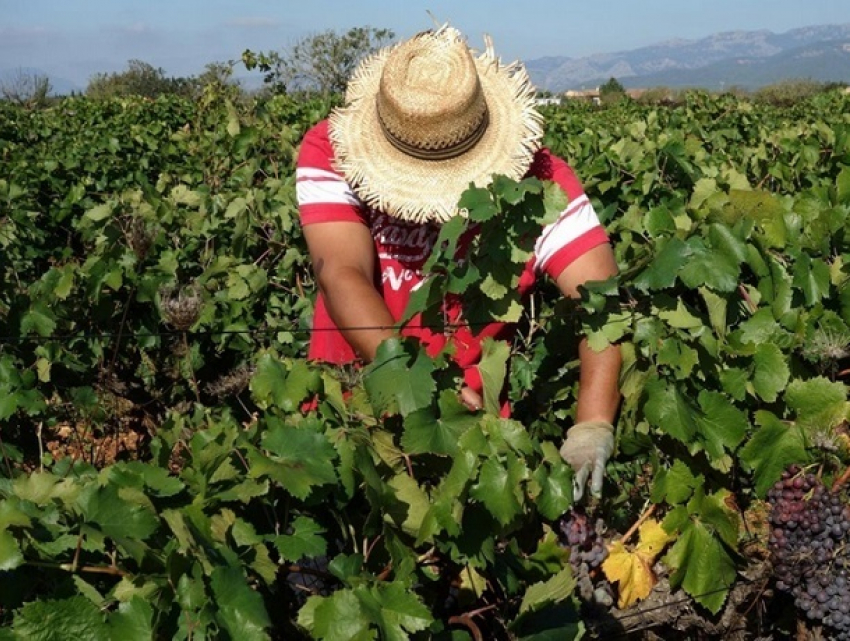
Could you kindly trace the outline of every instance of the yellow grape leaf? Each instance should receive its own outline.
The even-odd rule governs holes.
[[[623,609],[648,596],[657,581],[652,568],[656,558],[664,548],[674,537],[666,532],[658,521],[648,520],[639,527],[639,541],[632,553],[620,540],[609,546],[609,554],[601,567],[610,583],[618,582],[618,608]]]
[[[618,608],[623,609],[648,596],[657,580],[649,564],[641,554],[629,552],[621,542],[615,542],[610,546],[608,556],[601,566],[610,583],[618,582]]]
[[[660,523],[651,519],[641,525],[639,529],[639,542],[635,552],[642,555],[652,564],[656,558],[668,543],[674,540],[675,536],[666,532]]]

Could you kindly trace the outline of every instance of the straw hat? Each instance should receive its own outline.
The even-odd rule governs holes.
[[[414,222],[445,221],[458,214],[466,215],[457,208],[459,197],[470,185],[487,186],[495,173],[519,180],[527,171],[542,135],[541,118],[534,107],[534,90],[522,64],[503,65],[493,52],[491,40],[485,37],[486,52],[474,57],[460,32],[446,25],[381,50],[361,63],[348,83],[345,105],[330,115],[330,137],[334,149],[336,166],[366,204],[396,218]]]

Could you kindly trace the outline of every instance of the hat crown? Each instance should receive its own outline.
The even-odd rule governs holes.
[[[480,138],[487,126],[487,106],[474,60],[465,42],[456,30],[449,28],[434,32],[425,32],[401,44],[391,52],[384,66],[376,99],[377,115],[385,136],[395,146],[409,155],[425,159],[450,158],[461,154],[473,146]]]

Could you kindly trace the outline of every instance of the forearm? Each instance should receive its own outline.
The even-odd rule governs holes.
[[[579,347],[580,367],[579,388],[575,422],[590,421],[605,421],[612,424],[617,413],[620,401],[619,378],[621,363],[620,347],[614,344],[599,352],[594,351],[587,343],[587,338],[581,340]]]
[[[373,361],[378,347],[382,341],[396,334],[393,330],[394,320],[382,298],[372,282],[356,269],[340,269],[325,275],[320,280],[320,285],[330,317],[357,354],[366,361]]]

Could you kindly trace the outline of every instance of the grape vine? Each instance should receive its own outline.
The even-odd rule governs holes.
[[[639,604],[660,584],[687,599],[686,611],[721,637],[735,621],[764,627],[755,604],[738,602],[736,588],[751,561],[748,544],[763,539],[775,560],[777,587],[792,594],[805,621],[846,636],[847,511],[811,470],[831,479],[850,463],[848,380],[850,369],[850,95],[825,94],[784,110],[694,91],[677,107],[649,107],[627,103],[600,110],[580,105],[546,108],[546,144],[574,166],[611,237],[622,277],[587,287],[579,304],[566,303],[550,284],[523,301],[514,294],[533,229],[563,206],[558,193],[540,182],[499,180],[464,195],[470,217],[444,226],[431,280],[418,293],[425,312],[445,296],[466,291],[474,307],[467,318],[516,322],[514,344],[487,343],[480,372],[494,407],[507,371],[512,418],[469,411],[456,399],[460,373],[445,354],[432,359],[408,341],[389,341],[370,368],[343,370],[305,360],[315,286],[297,219],[293,158],[303,131],[327,114],[329,103],[280,97],[239,100],[210,91],[196,103],[172,97],[96,101],[76,96],[34,112],[0,102],[0,479],[0,638],[50,639],[54,630],[83,630],[78,638],[308,638],[336,641],[358,638],[511,639],[582,636],[588,626],[580,602]],[[595,348],[621,343],[623,404],[602,500],[584,512],[571,501],[572,474],[557,449],[575,414],[578,335]],[[460,265],[450,253],[470,222],[484,227],[489,240]],[[776,638],[788,633],[795,621],[769,621]],[[633,540],[618,539],[649,513]],[[759,521],[769,491],[770,523]],[[663,608],[660,627],[676,618]]]

